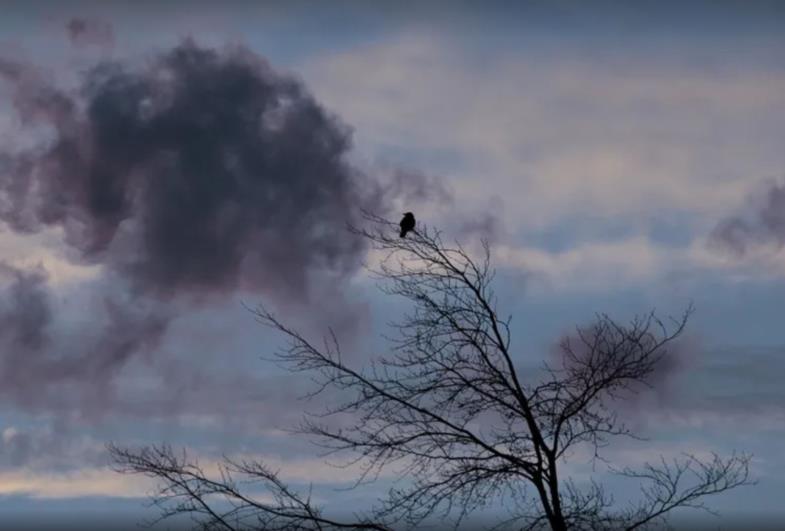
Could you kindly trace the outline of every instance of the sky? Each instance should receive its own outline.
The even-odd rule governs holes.
[[[779,2],[554,2],[433,2],[401,7],[397,3],[325,2],[0,2],[0,425],[0,519],[118,514],[155,516],[144,504],[150,485],[144,478],[118,475],[109,468],[105,443],[137,445],[164,442],[185,448],[209,465],[225,454],[257,457],[276,465],[293,484],[314,483],[314,495],[334,509],[370,502],[385,485],[346,492],[352,474],[325,461],[308,441],[286,432],[322,404],[301,399],[311,382],[263,360],[283,339],[258,325],[245,307],[265,303],[310,335],[336,329],[352,361],[360,366],[387,346],[380,336],[406,305],[379,292],[362,265],[373,257],[346,229],[360,205],[393,218],[410,209],[418,220],[468,244],[490,239],[500,311],[513,316],[513,344],[519,365],[533,368],[550,354],[560,338],[602,312],[622,321],[652,309],[675,316],[694,303],[680,369],[633,408],[630,420],[649,440],[612,448],[615,463],[624,466],[683,453],[750,451],[756,484],[707,500],[726,517],[706,520],[719,529],[733,518],[785,519],[780,507],[785,485],[785,394],[779,380],[785,372],[785,250],[785,10]],[[249,139],[247,119],[263,110],[263,139]],[[577,478],[587,478],[592,469],[579,454],[565,466]]]

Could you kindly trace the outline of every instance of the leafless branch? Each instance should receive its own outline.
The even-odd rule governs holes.
[[[118,472],[140,474],[160,481],[160,488],[153,496],[154,504],[161,508],[160,520],[179,515],[190,515],[202,529],[220,529],[234,531],[254,529],[275,530],[326,530],[349,529],[388,530],[386,526],[359,517],[355,522],[345,523],[325,517],[321,509],[313,504],[309,496],[294,491],[280,479],[277,473],[259,462],[237,461],[225,458],[214,475],[207,474],[196,461],[189,459],[184,451],[177,453],[168,445],[150,446],[139,449],[129,449],[110,444],[109,450]]]
[[[260,323],[281,333],[289,342],[274,358],[291,371],[316,375],[315,396],[330,388],[348,398],[306,418],[299,429],[328,453],[347,453],[361,469],[355,485],[375,480],[383,470],[397,472],[400,480],[371,515],[346,524],[330,520],[307,498],[288,488],[275,474],[259,463],[224,462],[218,479],[208,479],[196,464],[175,457],[170,448],[150,448],[134,452],[112,448],[116,460],[129,472],[146,474],[164,481],[158,499],[171,508],[167,514],[193,513],[213,527],[235,529],[257,526],[262,529],[382,529],[393,524],[415,526],[432,516],[451,517],[457,527],[469,513],[499,498],[532,488],[533,497],[523,496],[511,521],[528,528],[575,529],[636,529],[658,521],[676,507],[702,508],[703,497],[748,484],[748,456],[702,461],[694,458],[662,467],[647,466],[642,472],[619,471],[644,483],[642,504],[625,512],[614,511],[613,501],[597,482],[584,489],[558,474],[567,451],[579,445],[590,445],[597,456],[614,436],[637,437],[617,418],[616,401],[649,384],[672,343],[681,335],[693,310],[691,306],[680,317],[664,321],[651,312],[622,325],[603,314],[562,342],[560,363],[545,366],[545,377],[526,386],[519,377],[520,353],[514,349],[509,319],[500,317],[493,285],[490,248],[486,241],[475,254],[458,243],[446,243],[440,233],[422,225],[401,239],[394,223],[366,213],[367,227],[350,229],[370,242],[381,261],[371,269],[384,293],[409,300],[411,310],[392,326],[391,351],[362,368],[349,365],[341,354],[339,340],[331,331],[324,340],[312,341],[262,306],[252,311]],[[269,503],[245,496],[233,478],[239,474],[259,482],[272,497]],[[207,498],[221,498],[229,505],[219,512]],[[332,418],[341,416],[343,428],[336,428]],[[687,474],[693,474],[694,483],[684,486]]]

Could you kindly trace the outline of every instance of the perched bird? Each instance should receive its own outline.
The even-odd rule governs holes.
[[[416,222],[413,213],[407,211],[400,223],[400,237],[403,238],[406,236],[407,232],[414,230]]]

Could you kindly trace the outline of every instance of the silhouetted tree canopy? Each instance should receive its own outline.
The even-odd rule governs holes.
[[[440,233],[421,226],[402,239],[396,224],[368,214],[366,227],[352,230],[384,256],[374,273],[384,293],[410,301],[410,309],[395,325],[390,352],[363,368],[344,361],[338,339],[332,332],[323,342],[310,340],[263,307],[253,310],[260,323],[282,333],[290,342],[274,357],[293,372],[307,372],[318,379],[315,395],[331,388],[350,398],[304,420],[301,430],[327,451],[348,454],[364,467],[355,484],[373,481],[381,471],[396,468],[404,478],[375,506],[350,521],[330,520],[308,495],[294,491],[263,463],[226,461],[217,477],[206,475],[196,462],[164,445],[138,449],[110,448],[118,470],[158,478],[162,487],[154,499],[164,509],[163,517],[190,512],[208,529],[398,529],[415,527],[435,516],[459,526],[470,513],[503,498],[511,513],[503,527],[533,529],[641,529],[660,525],[674,508],[704,508],[704,497],[749,484],[749,454],[702,459],[690,454],[674,461],[658,460],[639,469],[612,469],[614,473],[641,481],[641,494],[637,505],[617,506],[600,483],[578,484],[562,474],[564,460],[571,450],[588,447],[599,457],[604,446],[616,437],[636,437],[618,416],[617,401],[652,383],[671,346],[684,330],[692,310],[691,306],[679,318],[662,320],[652,312],[623,325],[600,313],[594,323],[562,342],[558,362],[543,362],[540,379],[520,377],[520,355],[512,346],[510,319],[500,316],[494,291],[490,247],[485,241],[478,257],[459,244],[447,244]],[[254,480],[266,488],[271,500],[263,503],[243,494],[239,478]],[[350,419],[351,425],[338,428],[328,420],[335,415]]]

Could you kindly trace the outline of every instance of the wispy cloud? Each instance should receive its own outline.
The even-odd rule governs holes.
[[[578,56],[566,43],[562,52],[533,49],[503,50],[478,58],[456,37],[414,32],[348,51],[326,52],[303,66],[306,78],[328,104],[356,125],[360,147],[377,154],[393,148],[409,156],[443,153],[434,166],[449,167],[451,175],[462,179],[456,193],[462,204],[496,191],[512,206],[504,211],[509,225],[536,229],[576,215],[638,219],[684,210],[709,216],[726,210],[740,196],[752,176],[779,172],[785,161],[774,139],[783,135],[783,123],[774,117],[785,102],[785,73],[732,61],[717,69],[664,52],[643,62],[633,48],[627,56]]]
[[[109,467],[77,470],[65,473],[37,472],[22,470],[11,472],[0,472],[0,495],[25,495],[36,498],[75,498],[91,496],[103,497],[107,496],[140,498],[149,495],[154,485],[150,480],[141,477],[120,475]]]

